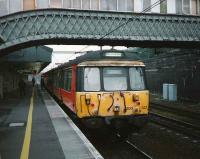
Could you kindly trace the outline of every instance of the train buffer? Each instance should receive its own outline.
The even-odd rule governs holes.
[[[37,88],[33,88],[28,91],[24,97],[15,99],[9,100],[0,101],[0,119],[2,119],[0,123],[0,151],[1,159],[11,159],[15,158],[26,159],[30,158],[37,159],[41,158],[44,159],[59,159],[63,158],[76,159],[92,159],[96,158],[100,159],[103,158],[100,154],[88,140],[76,125],[72,121],[63,111],[53,99],[46,91],[42,91]]]

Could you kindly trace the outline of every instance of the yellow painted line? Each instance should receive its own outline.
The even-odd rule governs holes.
[[[25,135],[24,139],[23,146],[21,154],[20,159],[28,159],[29,157],[29,153],[30,145],[31,137],[32,121],[33,106],[34,104],[34,89],[33,87],[32,96],[30,102],[30,106],[29,111],[27,123]]]

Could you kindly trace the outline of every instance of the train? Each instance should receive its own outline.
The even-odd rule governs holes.
[[[142,128],[148,121],[149,96],[149,92],[146,85],[145,68],[144,63],[140,60],[136,54],[130,52],[110,49],[110,50],[89,51],[75,59],[61,65],[43,74],[44,80],[44,84],[47,90],[69,109],[75,116],[89,128],[100,128],[106,125],[119,129],[125,126]]]

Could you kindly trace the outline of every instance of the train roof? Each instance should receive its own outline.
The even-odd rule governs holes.
[[[80,56],[75,59],[71,60],[70,61],[63,64],[53,69],[53,70],[56,69],[64,67],[67,67],[73,65],[79,64],[86,61],[92,61],[107,60],[124,61],[141,61],[141,60],[136,53],[132,52],[117,50],[111,49],[113,50],[106,50],[94,51],[90,51],[86,52],[86,54]]]

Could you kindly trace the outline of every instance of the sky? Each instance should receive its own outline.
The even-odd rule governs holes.
[[[47,45],[45,46],[49,47],[53,49],[52,58],[52,62],[41,72],[43,73],[49,70],[54,68],[63,63],[75,58],[76,57],[82,55],[80,52],[93,51],[100,50],[100,48],[99,46],[89,45]],[[120,46],[115,46],[114,49],[123,50],[128,48]],[[113,47],[109,46],[103,46],[102,48],[103,50],[107,49],[111,49]]]
[[[74,51],[79,52],[88,51],[95,50],[93,51],[98,50],[101,48],[99,46],[93,45],[47,45],[45,46],[53,48],[54,51]],[[119,46],[117,46],[113,48],[117,49],[126,49],[126,47]],[[110,49],[113,47],[109,46],[103,46],[103,49]]]

